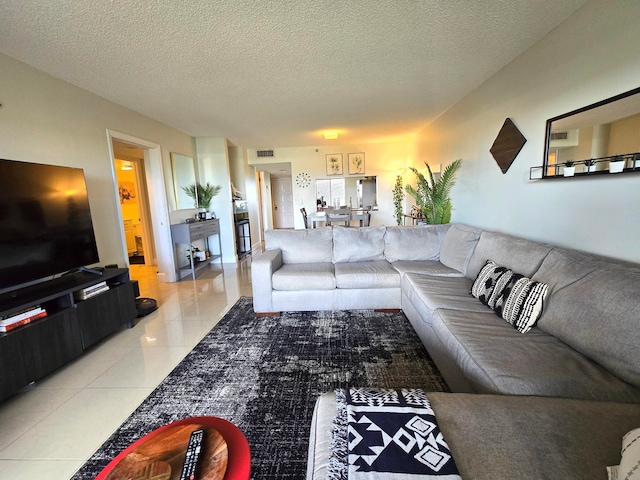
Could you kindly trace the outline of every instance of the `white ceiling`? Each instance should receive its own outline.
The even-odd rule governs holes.
[[[106,2],[90,0],[0,0],[0,50],[8,55],[105,98],[195,136],[225,136],[232,144],[252,148],[323,145],[330,143],[319,136],[322,130],[332,128],[340,130],[339,144],[389,141],[413,134],[473,90],[575,12],[587,0],[290,0],[270,1],[248,0],[117,0]]]

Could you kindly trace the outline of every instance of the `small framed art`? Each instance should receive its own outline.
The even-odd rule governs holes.
[[[327,175],[343,175],[343,157],[342,153],[338,153],[334,154],[326,154],[326,163]]]
[[[365,172],[365,153],[348,153],[348,171],[349,175],[363,175]]]

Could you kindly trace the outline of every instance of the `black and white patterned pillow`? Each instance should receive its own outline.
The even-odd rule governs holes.
[[[519,274],[512,274],[496,300],[494,308],[495,312],[522,333],[526,333],[536,324],[542,313],[543,309],[543,302],[548,290],[548,285],[541,282],[534,281]]]
[[[505,267],[501,267],[491,260],[487,260],[485,265],[478,274],[472,286],[470,294],[489,307],[494,308],[497,296],[502,290],[511,275],[510,270]]]

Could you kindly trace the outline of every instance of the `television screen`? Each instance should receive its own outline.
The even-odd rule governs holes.
[[[0,160],[0,289],[4,290],[98,262],[99,261],[83,170],[76,168],[30,163],[8,160]]]

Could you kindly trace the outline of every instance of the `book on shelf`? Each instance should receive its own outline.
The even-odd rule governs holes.
[[[84,289],[74,292],[74,298],[77,300],[85,300],[99,294],[109,290],[110,288],[105,282],[101,282],[100,287],[96,288],[93,286],[88,289]]]
[[[8,316],[4,317],[0,317],[0,325],[4,325],[12,323],[12,322],[20,320],[45,311],[41,306],[35,306],[15,312]]]
[[[0,324],[0,332],[5,333],[30,323],[36,320],[47,316],[47,311],[43,311],[28,317],[17,320],[15,320],[11,323],[5,324]]]

